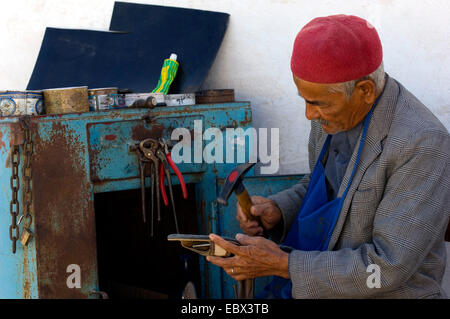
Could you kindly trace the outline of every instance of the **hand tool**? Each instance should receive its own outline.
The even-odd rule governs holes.
[[[185,182],[183,177],[180,171],[176,165],[171,158],[171,154],[169,151],[169,147],[166,141],[162,137],[159,141],[160,145],[160,148],[157,152],[158,156],[163,164],[160,168],[160,184],[162,196],[165,206],[168,206],[168,201],[165,189],[165,177],[167,176],[168,183],[174,215],[175,221],[175,225],[178,233],[179,233],[178,229],[175,205],[175,202],[173,196],[173,192],[170,173],[169,166],[174,171],[179,180],[182,191],[183,197],[185,199],[187,199],[187,190]]]
[[[186,185],[182,174],[175,163],[174,162],[171,157],[171,153],[170,153],[168,144],[165,140],[161,138],[160,140],[160,144],[163,149],[168,163],[172,169],[175,173],[180,183],[181,188],[182,190],[183,198],[186,199],[188,197]],[[165,205],[168,206],[168,202],[166,193],[164,187],[162,187],[161,190],[162,195]],[[164,177],[162,180],[162,185],[164,185]]]
[[[150,166],[151,173],[150,171],[151,177],[151,201],[151,226],[150,224],[151,232],[151,237],[153,237],[154,229],[153,223],[154,219],[154,206],[155,188],[155,171],[154,173],[155,168],[153,164],[153,162],[150,163],[151,167]]]
[[[176,232],[179,233],[177,218],[174,198],[173,196],[173,192],[169,167],[169,165],[164,152],[161,148],[158,148],[156,152],[157,157],[159,158],[162,164],[160,167],[159,178],[160,178],[159,182],[164,202],[166,206],[168,205],[167,196],[165,193],[165,189],[164,180],[165,176],[167,176],[168,183],[171,200],[172,207],[174,215],[175,224]]]
[[[234,168],[228,176],[223,187],[221,194],[216,200],[223,205],[228,205],[228,199],[234,189],[238,201],[243,213],[251,220],[258,219],[249,212],[252,205],[251,199],[242,182],[243,176],[257,163],[244,163]],[[237,296],[238,299],[252,299],[254,295],[254,279],[245,279],[247,280],[238,281]]]
[[[228,176],[224,184],[221,194],[217,199],[219,203],[226,206],[228,203],[228,199],[232,192],[235,191],[236,196],[242,210],[249,220],[258,219],[250,213],[250,209],[252,205],[251,199],[249,195],[242,182],[243,176],[247,173],[249,169],[253,167],[257,163],[244,163],[234,168]]]
[[[205,256],[209,256],[228,257],[232,256],[232,254],[220,246],[214,243],[209,237],[209,235],[182,234],[171,234],[167,236],[167,241],[179,241],[182,246],[199,254]],[[236,245],[240,246],[241,244],[235,239],[224,236],[222,238]]]
[[[141,201],[143,220],[145,224],[146,222],[146,210],[145,189],[145,178],[146,166],[149,162],[150,166],[153,163],[145,157],[141,151],[139,147],[139,142],[138,144],[130,146],[130,151],[139,153],[138,154],[138,163],[140,179],[141,193]],[[153,198],[152,200],[152,205],[153,203]]]
[[[150,138],[144,140],[139,144],[139,148],[143,154],[147,159],[151,160],[152,164],[152,177],[155,181],[156,187],[151,190],[152,194],[152,200],[153,198],[153,192],[157,191],[156,192],[157,211],[158,215],[158,221],[162,220],[161,219],[160,214],[160,202],[159,191],[160,187],[159,180],[159,159],[155,154],[159,146],[159,144],[157,140]],[[153,180],[151,185],[154,185]],[[152,208],[153,206],[153,199],[152,201]],[[153,214],[153,208],[152,210],[152,216]],[[152,223],[153,221],[153,215],[152,217]]]
[[[146,223],[146,211],[145,190],[145,171],[146,163],[147,163],[151,162],[140,152],[138,152],[139,164],[140,183],[141,185],[141,200],[143,219],[144,223]]]

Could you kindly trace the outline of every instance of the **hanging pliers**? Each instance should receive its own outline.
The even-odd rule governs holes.
[[[159,144],[157,140],[150,138],[140,141],[139,148],[147,162],[150,162],[151,166],[151,201],[152,205],[151,214],[151,236],[153,236],[153,227],[154,205],[154,196],[156,192],[156,197],[158,220],[159,222],[161,219],[160,213],[159,182],[160,180],[159,175],[160,169],[159,160],[156,154],[159,147]],[[145,185],[143,182],[143,177],[141,177],[141,190],[142,194],[144,222],[145,222]],[[141,168],[141,172],[144,172],[145,166]]]
[[[175,173],[180,183],[180,184],[182,191],[183,198],[186,199],[188,197],[186,185],[182,174],[175,163],[174,162],[171,157],[171,154],[168,148],[168,146],[165,140],[161,138],[159,141],[160,141],[161,148],[163,149],[165,157],[169,166],[170,166]],[[164,174],[160,174],[160,181],[162,197],[164,202],[165,206],[168,206],[168,201],[164,185]],[[163,172],[163,167],[161,167],[159,172]],[[168,179],[169,179],[170,175],[167,175]]]
[[[164,139],[160,139],[160,147],[157,151],[156,154],[161,161],[162,165],[160,167],[159,178],[160,178],[159,182],[161,190],[161,193],[165,206],[168,206],[168,200],[167,195],[165,189],[165,178],[167,175],[167,179],[169,188],[169,193],[171,198],[171,202],[174,215],[175,225],[177,234],[179,233],[175,203],[173,195],[173,191],[172,187],[170,171],[169,166],[173,169],[177,176],[180,182],[184,199],[187,199],[187,191],[184,179],[181,173],[172,159],[167,144]]]

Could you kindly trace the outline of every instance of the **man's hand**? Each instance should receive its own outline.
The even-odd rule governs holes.
[[[251,199],[253,204],[251,208],[250,213],[254,216],[259,217],[260,222],[257,220],[250,220],[246,217],[241,208],[238,201],[237,206],[237,213],[236,217],[239,222],[241,228],[247,235],[254,236],[261,236],[264,230],[269,230],[276,226],[280,222],[281,218],[281,212],[275,202],[269,199],[259,196],[252,196]]]
[[[258,277],[275,275],[280,277],[289,278],[289,272],[288,268],[289,258],[289,254],[281,250],[276,243],[262,237],[251,237],[241,234],[237,234],[236,239],[244,246],[238,246],[214,234],[210,234],[210,239],[216,244],[235,255],[232,257],[219,257],[207,256],[207,260],[214,264],[223,268],[227,274],[236,280],[241,280]]]

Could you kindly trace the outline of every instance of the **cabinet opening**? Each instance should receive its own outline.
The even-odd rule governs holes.
[[[200,271],[198,255],[182,247],[179,243],[167,241],[167,234],[176,233],[173,211],[171,207],[169,192],[166,186],[167,194],[169,198],[169,206],[165,207],[161,197],[161,221],[157,221],[156,199],[154,204],[153,233],[153,238],[150,231],[151,207],[150,187],[146,189],[147,220],[144,224],[142,211],[140,189],[102,193],[94,194],[95,206],[99,286],[100,290],[106,292],[111,299],[181,299],[184,288],[189,281],[194,284],[197,295],[200,296]],[[195,200],[195,184],[187,184],[188,200],[183,199],[180,185],[173,186],[176,207],[178,224],[180,233],[193,234],[199,234],[199,213]]]

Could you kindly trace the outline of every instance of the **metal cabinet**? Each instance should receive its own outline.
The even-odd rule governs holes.
[[[251,126],[251,110],[248,101],[222,104],[156,108],[149,111],[145,109],[131,109],[73,114],[37,116],[30,119],[33,144],[32,171],[32,206],[33,218],[31,228],[34,236],[26,247],[17,242],[17,252],[12,254],[9,228],[11,224],[10,205],[12,199],[11,180],[11,143],[19,126],[18,118],[0,118],[0,162],[4,164],[0,169],[0,182],[2,194],[0,204],[3,212],[0,217],[0,298],[98,298],[92,293],[101,289],[102,274],[99,265],[99,223],[103,223],[96,210],[102,194],[113,194],[103,202],[111,202],[108,209],[114,209],[112,201],[121,192],[139,190],[137,155],[130,151],[130,146],[148,137],[169,139],[174,128],[183,127],[194,133],[194,121],[201,121],[203,129],[215,127],[223,131],[227,128],[241,127],[245,130]],[[186,218],[196,218],[197,232],[206,234],[212,232],[233,236],[238,230],[233,213],[234,201],[226,208],[219,208],[215,201],[224,178],[236,163],[203,163],[180,163],[179,167],[191,189],[194,204],[176,204],[187,212]],[[199,293],[202,298],[231,298],[232,284],[217,267],[205,263],[204,257],[198,259]],[[257,177],[246,180],[250,193],[261,194],[285,188],[297,181],[297,177]],[[128,223],[125,216],[139,209],[134,201],[134,207],[119,210],[123,215],[113,227],[104,227],[117,239],[124,234],[124,224],[139,223],[131,218]],[[69,265],[80,266],[81,287],[69,288],[67,281],[70,275]],[[137,258],[155,254],[141,247]],[[161,256],[156,255],[149,258],[151,263],[162,262]],[[120,259],[119,255],[109,257],[104,263]],[[159,274],[147,274],[145,269],[140,269],[144,276],[162,276]],[[18,197],[21,204],[23,195],[21,186]],[[126,243],[127,238],[123,238],[116,243]],[[108,211],[105,220],[113,219]],[[133,261],[126,257],[122,264]],[[23,179],[21,166],[18,175]],[[23,147],[21,146],[21,158],[23,161]],[[264,185],[264,189],[258,189],[259,185]],[[173,177],[173,184],[179,181]]]

